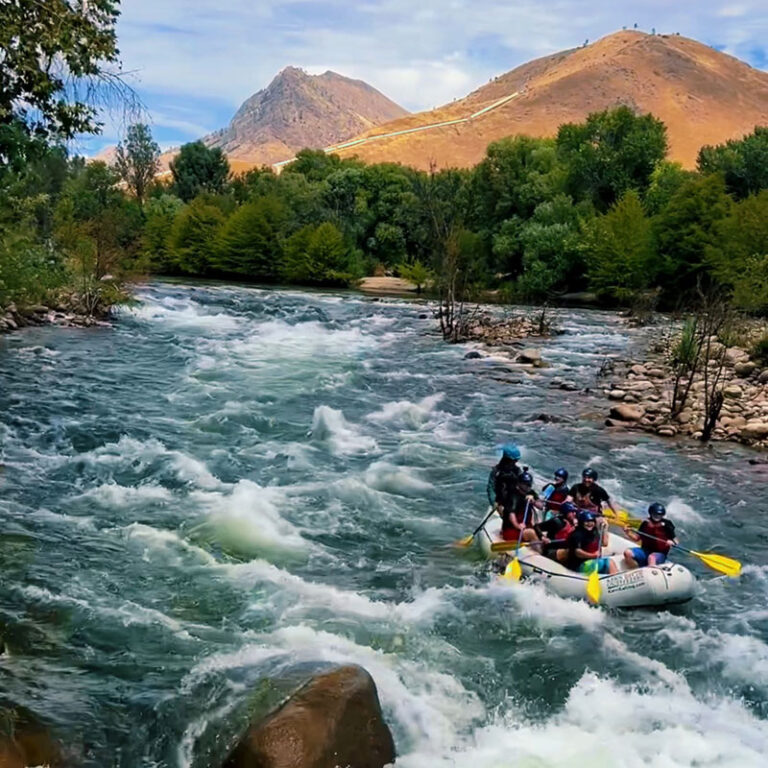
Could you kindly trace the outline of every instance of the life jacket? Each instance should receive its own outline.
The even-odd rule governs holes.
[[[526,513],[527,499],[516,489],[504,505],[504,511],[502,517],[502,532],[515,527],[509,522],[509,518],[513,516],[518,525],[523,525],[526,521]],[[527,519],[527,524],[531,525],[533,517],[533,511],[529,509]]]
[[[596,558],[599,552],[601,536],[596,529],[588,539],[583,534],[587,533],[585,529],[577,527],[572,534],[573,538],[569,538],[568,545],[569,551],[567,561],[567,567],[577,571],[584,560],[576,556],[575,549],[580,548]],[[575,535],[577,531],[580,534],[577,542]]]
[[[545,495],[548,489],[552,489],[548,496],[546,496],[546,509],[549,510],[558,511],[562,502],[566,499],[570,492],[568,487],[564,482],[558,485],[552,484],[547,485],[544,491]]]
[[[670,535],[669,529],[670,525],[667,521],[661,520],[657,522],[650,520],[644,520],[639,530],[641,537],[641,547],[646,554],[659,553],[667,554],[671,546],[669,539],[675,537]],[[642,536],[643,532],[648,536]]]
[[[557,534],[554,541],[565,541],[575,528],[569,520],[562,518],[564,525]]]

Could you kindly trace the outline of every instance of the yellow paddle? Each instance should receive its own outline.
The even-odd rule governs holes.
[[[601,593],[600,578],[596,567],[590,574],[587,581],[586,592],[588,599],[594,604],[599,604]]]
[[[712,569],[733,578],[739,576],[743,565],[733,558],[714,553],[704,553],[689,549],[677,544],[672,544],[672,546],[698,558],[706,565]],[[631,518],[625,510],[620,510],[614,515],[611,510],[605,510],[605,516],[612,524],[637,528],[642,521],[636,518]],[[645,533],[639,534],[648,538],[658,539]]]
[[[453,543],[453,546],[461,548],[469,547],[472,543],[476,534],[480,531],[495,512],[495,506],[491,506],[490,510],[479,526],[470,534],[464,538]]]

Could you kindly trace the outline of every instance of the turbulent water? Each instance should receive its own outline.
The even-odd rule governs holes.
[[[768,749],[768,560],[765,538],[765,477],[747,463],[748,453],[732,446],[705,449],[635,434],[611,434],[600,426],[603,403],[546,386],[557,375],[590,387],[603,357],[627,355],[644,340],[608,312],[561,312],[557,321],[566,331],[541,347],[552,367],[526,373],[495,359],[463,360],[467,348],[443,344],[418,304],[346,295],[155,283],[141,290],[139,304],[121,313],[112,329],[28,329],[0,340],[0,433],[4,470],[0,477],[0,624],[6,649],[0,660],[1,700],[34,710],[87,766],[217,766],[266,683],[300,662],[357,662],[373,673],[403,768],[532,766],[763,766]],[[637,515],[650,500],[665,501],[685,543],[700,548],[712,546],[745,562],[744,576],[731,582],[687,560],[700,580],[695,600],[671,611],[610,612],[548,595],[538,586],[499,586],[485,565],[444,545],[472,530],[486,509],[485,482],[499,443],[516,440],[540,484],[561,464],[577,474],[587,462],[599,470],[607,488]],[[542,412],[574,421],[534,421]]]

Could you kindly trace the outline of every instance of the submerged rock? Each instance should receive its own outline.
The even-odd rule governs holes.
[[[475,350],[468,352],[464,355],[464,359],[479,359],[483,357],[481,353]]]
[[[535,366],[542,366],[542,359],[540,350],[535,348],[526,348],[521,350],[517,357],[516,361],[522,363],[531,364]]]
[[[356,665],[348,665],[315,676],[277,710],[260,722],[254,723],[226,761],[223,768],[334,768],[338,766],[352,766],[356,768],[380,768],[395,761],[394,741],[388,727],[384,721],[374,681],[366,670]]]

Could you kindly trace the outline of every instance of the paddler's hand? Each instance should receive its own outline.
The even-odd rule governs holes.
[[[631,536],[634,532],[632,528],[628,526],[623,526],[623,530],[631,539]]]

